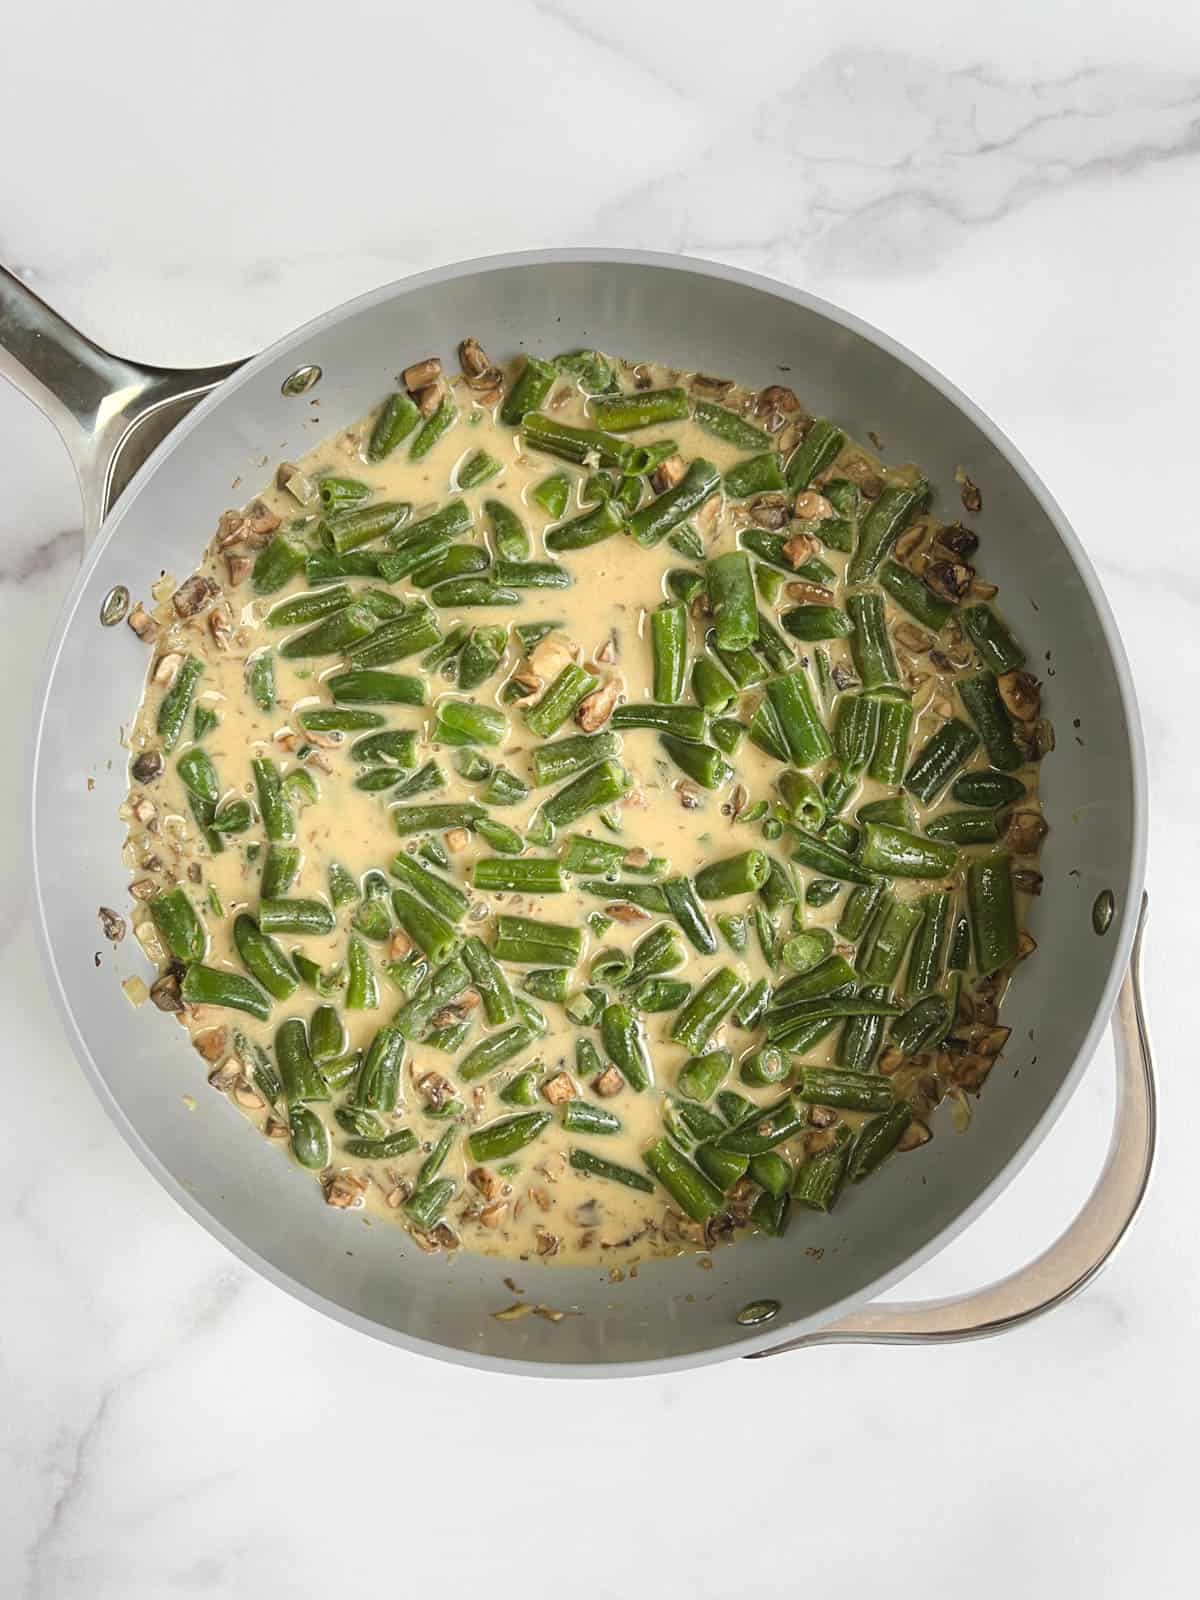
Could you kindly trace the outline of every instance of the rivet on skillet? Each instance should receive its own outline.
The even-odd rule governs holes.
[[[281,393],[287,397],[296,397],[305,394],[319,382],[323,374],[320,365],[305,365],[294,370],[281,384]]]
[[[747,1303],[736,1314],[736,1321],[742,1326],[756,1326],[772,1320],[781,1310],[781,1303],[774,1299],[764,1299]]]
[[[1100,936],[1106,934],[1112,922],[1115,909],[1115,896],[1111,890],[1106,889],[1097,896],[1092,909],[1092,922],[1095,933]]]
[[[130,604],[130,592],[124,585],[115,585],[105,596],[100,607],[99,618],[103,626],[110,627],[117,625],[126,617]]]

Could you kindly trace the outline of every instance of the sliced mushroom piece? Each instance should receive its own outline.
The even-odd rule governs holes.
[[[202,574],[194,574],[173,594],[172,603],[177,615],[181,618],[189,618],[197,614],[213,603],[221,594],[220,586],[212,579]]]
[[[804,521],[819,521],[831,519],[835,516],[834,508],[828,498],[813,490],[806,490],[797,495],[794,505],[794,513],[797,518]]]
[[[155,821],[158,812],[154,804],[146,795],[139,795],[131,803],[131,812],[134,819],[144,826],[147,826]]]
[[[734,380],[714,377],[703,373],[696,373],[691,376],[689,386],[693,391],[716,398],[723,398],[734,388]]]
[[[451,1099],[455,1097],[454,1086],[440,1073],[431,1071],[424,1074],[417,1082],[417,1088],[431,1110],[439,1110]]]
[[[502,387],[503,377],[499,369],[495,367],[476,339],[468,338],[461,341],[459,347],[460,366],[468,384],[473,390],[490,390]]]
[[[691,779],[682,779],[675,786],[681,807],[686,810],[698,810],[703,808],[703,789]]]
[[[541,1257],[551,1257],[557,1254],[560,1247],[560,1237],[539,1226],[535,1230],[536,1252]]]
[[[888,1046],[879,1057],[878,1068],[881,1073],[890,1076],[896,1072],[906,1059],[902,1051],[893,1046]]]
[[[917,654],[925,653],[932,648],[933,638],[913,622],[904,621],[897,624],[893,629],[893,636],[898,644]]]
[[[413,941],[403,929],[395,928],[389,937],[387,953],[388,962],[398,962],[404,960],[414,949]]]
[[[192,1039],[193,1046],[207,1062],[218,1062],[228,1053],[228,1029],[222,1025],[200,1031]]]
[[[790,507],[787,497],[781,493],[772,493],[761,494],[750,501],[747,508],[750,520],[756,526],[771,530],[779,530],[786,526],[790,518]]]
[[[759,391],[754,400],[752,408],[755,414],[761,417],[774,413],[791,416],[800,410],[800,403],[794,391],[786,386],[770,385]]]
[[[1043,886],[1043,876],[1041,872],[1031,868],[1017,868],[1012,871],[1012,882],[1015,889],[1032,896],[1040,896]]]
[[[834,603],[834,592],[820,584],[801,580],[794,580],[785,583],[785,592],[788,598],[801,604],[829,605]]]
[[[1048,825],[1040,812],[1029,810],[1014,810],[1001,822],[1001,835],[1004,841],[1016,855],[1035,855],[1049,830]]]
[[[447,849],[454,853],[460,853],[467,848],[470,836],[469,831],[465,828],[457,827],[449,830],[442,836]]]
[[[686,471],[686,465],[682,456],[677,453],[663,460],[650,476],[651,487],[656,494],[661,494],[674,487],[682,480]]]
[[[914,558],[923,547],[928,531],[927,525],[918,522],[905,529],[896,540],[893,553],[897,561],[903,565],[911,566]]]
[[[626,925],[632,925],[650,920],[650,913],[643,908],[632,904],[626,901],[619,901],[608,904],[604,907],[605,914],[613,920]]]
[[[488,1200],[494,1200],[504,1195],[508,1187],[504,1179],[499,1174],[484,1166],[477,1166],[468,1173],[468,1182]]]
[[[129,885],[129,893],[136,899],[146,901],[153,897],[158,891],[158,886],[154,878],[138,879]]]
[[[953,523],[939,528],[936,535],[936,543],[950,555],[962,561],[968,562],[978,549],[979,539],[977,534],[960,523]]]
[[[237,1061],[231,1059],[216,1067],[208,1075],[207,1080],[210,1086],[222,1093],[228,1093],[234,1088],[239,1078],[240,1070]]]
[[[233,546],[244,542],[248,532],[248,520],[245,512],[238,509],[231,509],[222,513],[217,525],[216,542],[218,550],[224,551]]]
[[[183,662],[183,652],[173,651],[161,656],[154,667],[153,682],[157,685],[168,689],[173,683]]]
[[[554,633],[539,641],[528,657],[530,670],[544,683],[550,683],[566,667],[578,659],[579,649],[572,641],[560,633]]]
[[[138,602],[130,612],[126,620],[129,626],[143,642],[150,643],[155,639],[159,631],[159,625],[149,614],[142,603]]]
[[[508,1200],[499,1199],[483,1207],[479,1212],[478,1219],[481,1225],[491,1230],[497,1230],[501,1225],[508,1210]]]
[[[1040,686],[1033,674],[1018,669],[999,675],[997,685],[1002,700],[1012,717],[1023,723],[1034,722],[1040,714],[1041,705]]]
[[[939,597],[956,604],[964,597],[974,577],[974,570],[966,564],[948,560],[936,559],[929,562],[922,573],[923,581]]]
[[[321,1174],[321,1184],[326,1204],[336,1208],[347,1209],[362,1207],[369,1184],[367,1178],[357,1173],[347,1171],[327,1172]]]
[[[618,677],[613,677],[582,700],[575,711],[575,721],[584,733],[590,733],[599,729],[609,720],[624,690],[623,681]]]
[[[228,649],[233,634],[232,615],[230,609],[226,604],[213,607],[208,616],[208,627],[216,648],[223,650]]]
[[[982,495],[979,488],[962,467],[958,467],[955,473],[955,480],[960,486],[961,500],[965,509],[972,514],[976,514],[982,510]]]
[[[437,411],[442,399],[442,386],[439,381],[417,390],[412,397],[422,416],[427,418]]]
[[[149,994],[151,1000],[159,1010],[169,1013],[177,1013],[183,1011],[183,1003],[180,996],[180,979],[172,972],[167,972],[158,978],[150,987]]]
[[[594,1080],[592,1087],[597,1095],[602,1098],[611,1098],[620,1092],[624,1085],[624,1080],[617,1068],[610,1066]]]
[[[153,750],[140,753],[132,763],[131,773],[136,782],[147,783],[155,781],[162,774],[165,764],[164,757],[160,751]]]
[[[252,544],[261,544],[266,542],[267,538],[279,529],[283,520],[260,499],[255,499],[247,509],[246,522],[248,536]]]
[[[557,1106],[577,1097],[577,1088],[567,1071],[559,1071],[541,1085],[541,1091],[548,1103]]]
[[[276,474],[276,485],[287,493],[301,505],[310,504],[316,497],[318,492],[316,483],[296,464],[284,461],[278,468]]]
[[[240,586],[250,574],[253,564],[250,557],[236,552],[228,552],[225,557],[228,579],[231,587]]]
[[[404,386],[408,391],[413,392],[424,388],[436,382],[442,375],[442,365],[439,358],[431,356],[405,367],[401,375]]]
[[[916,1149],[929,1142],[933,1135],[928,1125],[918,1119],[914,1118],[905,1129],[897,1142],[896,1149],[903,1154]]]

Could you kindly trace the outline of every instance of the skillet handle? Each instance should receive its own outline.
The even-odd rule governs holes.
[[[42,410],[61,435],[75,468],[83,504],[84,541],[91,540],[118,495],[149,453],[197,402],[242,363],[192,371],[143,366],[105,352],[50,308],[15,275],[0,265],[0,374]]]
[[[872,1304],[816,1332],[746,1357],[753,1360],[822,1344],[943,1344],[1008,1332],[1053,1309],[1090,1284],[1111,1257],[1135,1217],[1145,1194],[1154,1158],[1156,1135],[1156,1093],[1152,1054],[1142,1005],[1141,956],[1148,901],[1144,895],[1128,969],[1112,1017],[1117,1063],[1117,1096],[1113,1133],[1104,1168],[1083,1209],[1057,1241],[1029,1265],[991,1285],[967,1295],[927,1302]]]

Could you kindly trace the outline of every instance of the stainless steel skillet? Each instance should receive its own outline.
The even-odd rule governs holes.
[[[632,1375],[823,1342],[952,1340],[1009,1329],[1059,1303],[1093,1277],[1127,1229],[1144,1191],[1154,1151],[1154,1080],[1136,980],[1146,836],[1146,772],[1134,692],[1117,630],[1081,544],[1035,474],[998,430],[952,385],[886,337],[812,296],[727,267],[640,252],[542,251],[453,265],[380,289],[318,319],[243,366],[188,373],[143,368],[97,349],[9,275],[0,273],[0,369],[57,423],[78,471],[91,546],[51,642],[33,756],[32,849],[38,916],[50,980],[79,1061],[118,1127],[152,1172],[195,1217],[264,1275],[342,1321],[409,1349],[473,1365],[536,1375]],[[967,1135],[955,1136],[943,1123],[926,1151],[890,1165],[825,1219],[801,1219],[782,1243],[752,1240],[718,1252],[700,1287],[693,1266],[664,1261],[617,1286],[591,1269],[521,1269],[529,1297],[580,1315],[499,1321],[490,1314],[511,1302],[508,1262],[421,1256],[395,1229],[365,1229],[313,1201],[313,1190],[215,1095],[200,1095],[190,1115],[181,1100],[199,1081],[183,1032],[130,1012],[108,959],[98,971],[96,907],[122,903],[119,806],[127,784],[118,733],[139,697],[146,655],[128,629],[103,627],[115,588],[142,595],[161,569],[189,572],[223,508],[256,487],[264,460],[288,456],[368,410],[413,356],[450,349],[469,332],[497,355],[595,345],[768,384],[784,369],[809,404],[861,435],[878,430],[892,460],[918,459],[945,498],[961,464],[982,487],[987,570],[1034,662],[1053,666],[1046,702],[1059,730],[1080,724],[1044,768],[1046,890],[1032,924],[1040,953],[1022,969],[1005,1009],[1015,1038]],[[976,1217],[1028,1158],[1077,1084],[1112,1014],[1120,1083],[1113,1143],[1096,1191],[1064,1237],[1023,1272],[966,1299],[910,1307],[870,1303]],[[1107,931],[1095,932],[1094,907],[1112,896]],[[139,957],[127,943],[117,956],[128,972]]]

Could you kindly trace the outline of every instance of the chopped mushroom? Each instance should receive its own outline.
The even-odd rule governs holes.
[[[276,479],[277,486],[287,492],[301,505],[308,505],[316,498],[318,491],[315,482],[298,466],[289,462],[283,462],[277,470]]]
[[[750,519],[756,526],[772,530],[782,529],[790,519],[790,509],[787,497],[781,493],[767,493],[758,496],[749,502],[748,510]],[[813,544],[815,551],[816,543],[814,539]]]
[[[1016,961],[1023,961],[1036,951],[1037,947],[1036,939],[1024,929],[1018,933]]]
[[[128,625],[143,642],[150,643],[155,639],[159,631],[159,625],[149,614],[142,603],[138,602],[130,612],[127,618]]]
[[[1001,835],[1007,845],[1018,855],[1031,855],[1036,853],[1049,830],[1048,825],[1039,812],[1028,810],[1013,810],[1001,824]]]
[[[676,453],[659,464],[650,477],[651,486],[656,494],[661,494],[676,486],[684,476],[686,467],[682,456]]]
[[[1012,871],[1012,880],[1014,888],[1019,891],[1034,896],[1040,896],[1043,886],[1043,876],[1041,872],[1028,868],[1017,868]]]
[[[222,1025],[203,1030],[192,1037],[192,1044],[205,1060],[212,1062],[220,1061],[227,1052],[228,1044],[228,1029]]]
[[[499,1199],[506,1191],[508,1186],[505,1181],[499,1174],[484,1166],[477,1166],[468,1173],[468,1182],[488,1200]]]
[[[560,1237],[539,1226],[535,1230],[536,1250],[538,1255],[544,1257],[550,1257],[558,1253],[560,1245]]]
[[[429,357],[410,365],[403,370],[402,381],[406,389],[411,392],[418,391],[436,382],[442,376],[442,367],[440,359],[436,357]]]
[[[165,765],[164,757],[160,751],[145,751],[134,759],[131,768],[131,773],[135,781],[142,783],[154,782],[162,773]]]
[[[438,382],[424,387],[416,391],[412,397],[423,417],[431,417],[437,410],[442,400],[442,385]]]
[[[281,526],[281,518],[268,507],[262,499],[255,499],[247,509],[246,525],[250,544],[261,545]]]
[[[465,850],[469,842],[469,831],[461,826],[448,830],[443,836],[446,847],[453,853],[460,853]]]
[[[440,1110],[447,1101],[455,1097],[454,1087],[446,1078],[439,1073],[431,1071],[422,1076],[417,1082],[417,1087],[429,1107],[433,1110]]]
[[[577,660],[579,652],[577,645],[560,633],[554,633],[539,641],[528,657],[530,670],[544,683],[552,682],[564,668]]]
[[[1018,670],[1001,674],[997,680],[997,686],[1002,700],[1011,715],[1017,720],[1024,723],[1035,721],[1040,714],[1041,704],[1039,681],[1030,673]]]
[[[979,545],[978,535],[960,523],[944,525],[936,533],[936,543],[948,553],[960,560],[967,561],[976,553]]]
[[[919,654],[930,650],[933,643],[932,637],[914,623],[905,621],[896,625],[893,630],[893,636],[897,643],[906,649]]]
[[[610,1066],[594,1080],[592,1087],[597,1095],[603,1098],[613,1097],[620,1092],[624,1085],[624,1080],[617,1068]]]
[[[220,586],[212,579],[201,574],[193,574],[173,595],[172,602],[177,615],[181,618],[190,618],[212,604],[221,594]]]
[[[918,1119],[914,1118],[903,1132],[897,1142],[896,1149],[903,1153],[911,1151],[929,1142],[932,1137],[931,1131],[927,1125]]]
[[[834,603],[834,593],[822,585],[808,581],[794,580],[785,584],[785,592],[789,599],[801,604],[828,605]]]
[[[478,1216],[478,1220],[482,1226],[492,1230],[498,1229],[501,1225],[507,1212],[508,1204],[507,1200],[501,1199],[492,1202],[481,1209]]]
[[[978,487],[961,466],[955,471],[955,480],[960,486],[962,504],[967,511],[973,514],[982,511],[982,495]]]
[[[168,972],[159,977],[151,986],[149,991],[150,999],[159,1010],[170,1013],[181,1013],[184,1005],[180,996],[180,981],[174,972]]]
[[[503,381],[502,373],[492,363],[476,339],[466,338],[460,342],[458,351],[461,369],[470,388],[478,390],[489,390],[500,387]]]
[[[614,920],[627,925],[635,924],[650,920],[650,913],[643,908],[624,901],[609,903],[604,908],[605,915]]]
[[[227,649],[233,634],[232,615],[229,607],[223,604],[213,608],[208,615],[208,627],[216,647],[222,650]]]
[[[813,490],[805,490],[797,496],[794,505],[794,511],[797,518],[806,521],[819,521],[831,519],[835,516],[834,507],[826,497]]]
[[[104,906],[100,906],[98,912],[104,936],[112,942],[117,943],[124,939],[127,929],[125,919],[116,912]]]
[[[807,533],[797,533],[788,539],[783,546],[783,553],[794,570],[800,568],[820,550],[820,544],[816,537]]]
[[[599,729],[608,721],[624,691],[623,681],[615,675],[582,700],[575,711],[575,721],[584,733],[590,733]]]
[[[144,901],[149,900],[157,893],[158,885],[153,878],[138,879],[129,885],[129,892],[134,898]]]
[[[560,1071],[544,1082],[541,1087],[542,1094],[551,1105],[557,1106],[577,1097],[576,1087],[567,1071]]]
[[[701,373],[694,373],[690,380],[690,386],[693,391],[721,398],[728,394],[734,386],[734,380],[714,377]]]
[[[974,571],[970,566],[958,562],[938,559],[930,561],[924,569],[922,576],[925,583],[937,596],[957,604],[967,592],[974,577]]]
[[[173,683],[183,662],[183,656],[181,652],[168,652],[160,657],[154,668],[153,677],[154,683],[168,689]]]
[[[147,826],[155,821],[157,813],[154,803],[145,795],[141,795],[132,801],[130,807],[133,818],[144,826]]]
[[[697,810],[703,807],[703,789],[691,779],[682,779],[675,786],[681,808],[688,810]]]
[[[322,1173],[321,1183],[326,1203],[334,1208],[345,1209],[362,1207],[369,1184],[368,1179],[360,1174],[347,1171]]]

